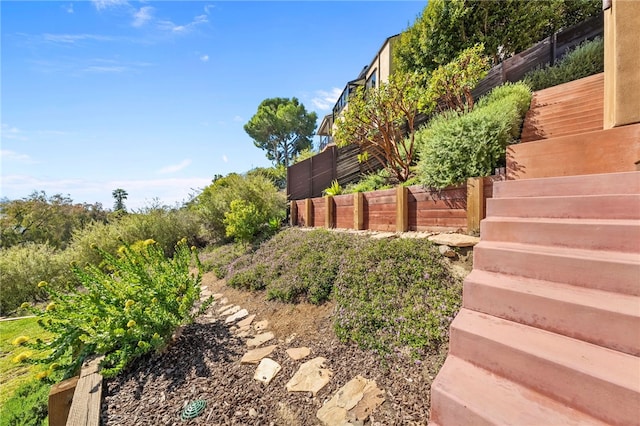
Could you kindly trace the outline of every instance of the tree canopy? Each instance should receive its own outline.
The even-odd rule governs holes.
[[[510,0],[494,1],[472,0],[429,0],[428,4],[412,26],[403,33],[395,49],[395,59],[400,70],[407,71],[429,72],[453,60],[459,52],[478,43],[484,43],[485,53],[492,58],[495,64],[516,53],[524,50],[561,28],[566,28],[598,13],[601,9],[601,0],[544,0],[532,1]]]
[[[126,207],[124,203],[124,200],[128,198],[128,194],[124,189],[118,188],[114,190],[113,189],[112,196],[115,200],[114,203],[114,208],[113,206],[114,211],[122,211],[122,212],[126,211]]]
[[[255,115],[245,124],[244,129],[253,140],[256,147],[266,151],[266,155],[269,160],[273,161],[275,165],[284,165],[286,168],[299,152],[312,146],[312,137],[316,128],[317,116],[315,112],[307,112],[304,106],[295,98],[270,98],[262,101]]]

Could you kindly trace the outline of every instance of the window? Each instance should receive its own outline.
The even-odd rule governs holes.
[[[366,85],[366,89],[375,88],[377,84],[376,82],[377,80],[377,70],[374,70],[373,72],[367,80]]]

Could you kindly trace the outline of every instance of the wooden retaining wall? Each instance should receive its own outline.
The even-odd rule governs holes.
[[[462,185],[446,188],[439,191],[429,190],[420,186],[400,187],[392,189],[344,195],[320,197],[291,201],[291,226],[316,227],[381,231],[385,232],[428,231],[458,231],[465,232],[478,231],[480,222],[486,215],[486,199],[492,197],[494,181],[504,179],[503,175],[480,178],[472,178]]]

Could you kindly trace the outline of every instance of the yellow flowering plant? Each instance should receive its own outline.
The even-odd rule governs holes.
[[[85,359],[93,355],[105,355],[101,365],[103,376],[108,377],[116,375],[138,357],[152,350],[158,350],[166,345],[177,327],[193,320],[193,305],[199,298],[202,268],[195,249],[189,248],[185,240],[177,243],[173,258],[167,258],[159,244],[152,240],[146,240],[132,246],[125,244],[116,257],[97,247],[93,247],[102,256],[105,269],[92,265],[81,267],[72,264],[72,271],[82,284],[80,288],[64,293],[45,283],[39,283],[38,287],[48,292],[50,302],[44,309],[30,308],[39,318],[39,325],[56,336],[50,343],[39,342],[27,342],[28,346],[51,349],[50,355],[37,361],[64,373],[64,377],[74,376]],[[195,273],[190,270],[195,265]]]

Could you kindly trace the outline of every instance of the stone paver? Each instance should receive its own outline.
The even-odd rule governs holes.
[[[257,315],[253,314],[249,316],[238,322],[237,325],[240,328],[247,326],[248,326],[252,323],[256,316]]]
[[[226,310],[233,307],[235,305],[227,304],[222,304],[220,308],[217,309],[217,312],[220,313],[221,313]]]
[[[237,305],[235,305],[225,310],[220,313],[220,316],[228,316],[236,313],[241,310],[241,307]]]
[[[470,247],[475,245],[480,242],[480,238],[462,234],[457,234],[452,233],[448,234],[440,234],[428,237],[428,240],[436,244],[442,245],[446,245],[452,247]]]
[[[259,321],[254,324],[254,328],[256,331],[260,331],[264,330],[269,327],[269,322],[266,320],[261,320],[263,321]]]
[[[302,359],[306,357],[311,353],[310,349],[306,347],[302,347],[298,348],[291,348],[286,350],[286,352],[290,358],[294,360],[298,360]]]
[[[264,347],[255,349],[249,351],[243,356],[241,360],[241,364],[256,364],[260,362],[264,358],[270,355],[277,346],[278,345],[272,345]]]
[[[383,391],[377,388],[376,382],[358,375],[338,390],[330,400],[323,405],[317,413],[318,419],[325,425],[345,425],[362,424],[369,416],[375,408],[384,402]]]
[[[324,366],[326,359],[322,357],[318,357],[302,364],[298,370],[286,385],[286,389],[291,392],[312,392],[313,396],[331,380],[332,372],[328,369],[324,368]]]
[[[248,317],[248,312],[246,309],[242,309],[234,313],[226,318],[225,323],[228,324],[246,317],[247,315]]]
[[[254,375],[254,379],[268,385],[272,379],[276,376],[281,369],[281,366],[275,361],[269,358],[263,358],[260,362],[258,366]]]
[[[247,340],[247,346],[250,347],[256,347],[262,345],[262,344],[267,342],[270,340],[274,339],[275,335],[271,332],[267,332],[265,333],[259,334],[254,337],[254,338]]]
[[[219,293],[216,293],[211,296],[217,301],[223,298],[223,294]]]

